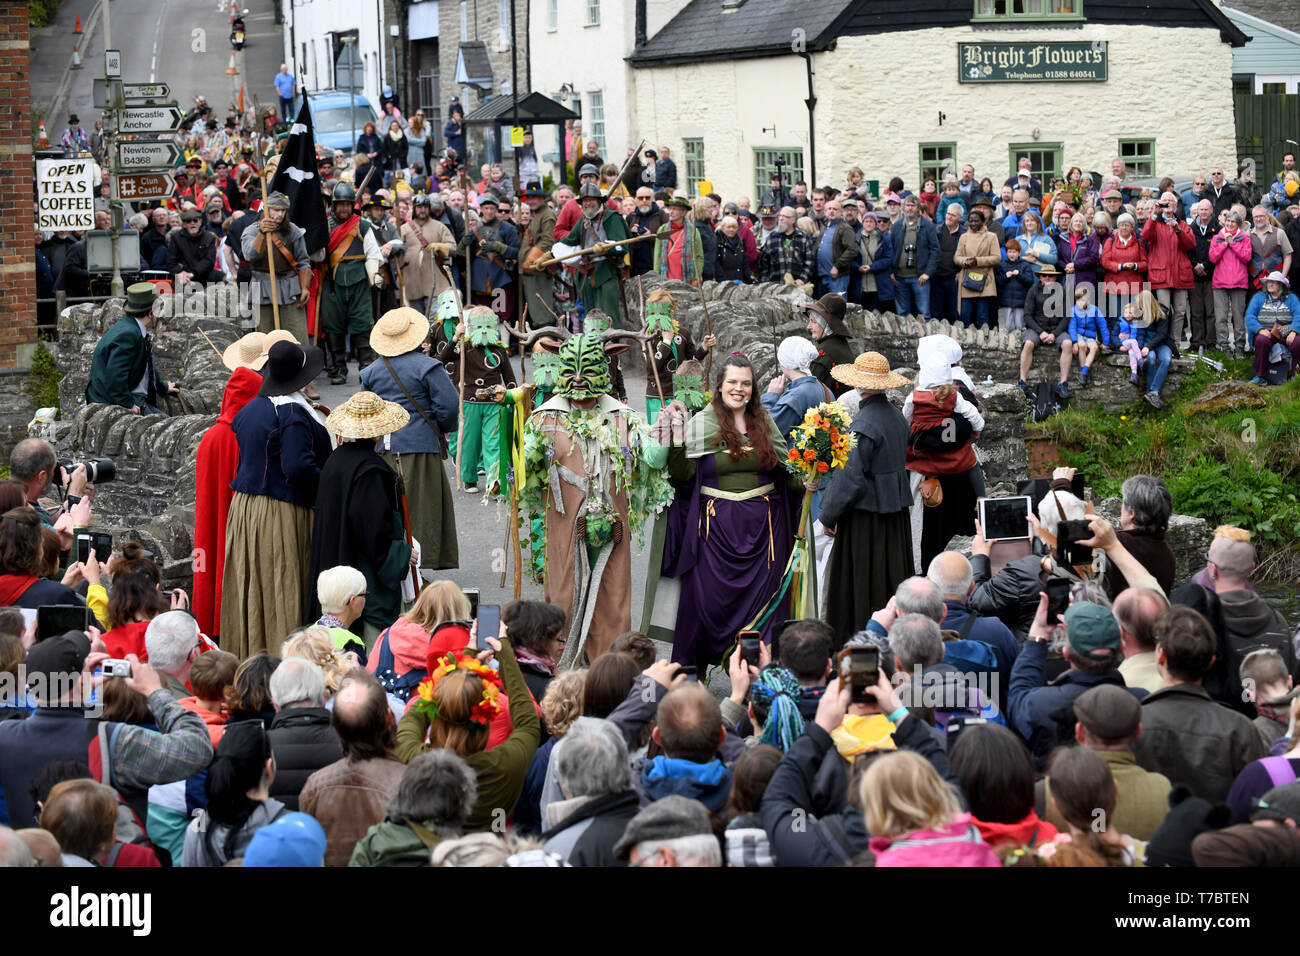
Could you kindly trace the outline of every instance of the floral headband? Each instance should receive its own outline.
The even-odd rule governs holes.
[[[484,684],[482,696],[472,709],[468,721],[486,727],[500,711],[499,694],[504,690],[500,674],[469,654],[458,658],[454,651],[441,658],[438,667],[417,686],[418,700],[416,707],[433,720],[439,718],[439,708],[434,696],[435,688],[444,677],[456,670],[466,671],[480,678]]]

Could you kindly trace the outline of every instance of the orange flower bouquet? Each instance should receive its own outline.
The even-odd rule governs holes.
[[[833,470],[844,469],[850,451],[856,442],[856,437],[851,428],[851,419],[846,408],[837,402],[828,402],[809,409],[802,424],[795,427],[791,434],[792,446],[788,451],[786,465],[789,473],[801,478],[807,491],[816,491]]]

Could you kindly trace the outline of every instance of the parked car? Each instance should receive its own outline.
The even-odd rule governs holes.
[[[357,93],[354,99],[347,91],[327,90],[307,94],[315,132],[315,142],[332,150],[341,150],[350,156],[355,149],[357,138],[361,135],[365,122],[378,122],[377,113],[366,97]],[[350,102],[354,113],[349,117]]]

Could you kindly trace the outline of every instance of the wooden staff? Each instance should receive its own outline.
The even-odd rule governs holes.
[[[402,468],[400,454],[393,452],[398,468],[397,488],[400,499],[406,542],[413,550],[413,541],[404,473]],[[412,566],[411,571],[412,583],[417,600],[422,590],[422,582],[417,568]]]
[[[278,300],[274,261],[274,243],[272,238],[274,232],[265,235],[265,242],[270,282],[270,290],[273,314],[274,328],[277,332],[281,328],[278,308]],[[262,209],[269,219],[269,209],[266,204],[269,196],[265,165],[263,161],[259,175],[262,186]],[[289,215],[286,210],[286,220]]]
[[[219,348],[215,345],[207,334],[201,327],[196,326],[196,328],[217,354],[219,358],[223,358],[223,354]]]
[[[524,376],[525,345],[523,339],[526,334],[526,322],[528,307],[528,303],[525,301],[520,317],[518,325],[518,333],[520,337],[520,351],[519,353],[521,366],[520,371],[522,380]]]
[[[696,287],[699,294],[704,316],[706,329],[706,335],[712,335],[712,329],[706,301],[702,289],[702,281],[700,286]],[[711,366],[713,351],[711,347],[706,354],[706,368],[705,377],[706,389],[711,381]]]
[[[466,355],[468,344],[465,311],[462,299],[461,303],[461,324],[464,328],[460,342],[459,381],[460,385],[457,452],[456,457],[457,483],[458,489],[463,490],[464,484],[461,478],[461,466],[465,436],[464,432],[465,424],[464,395],[466,376]],[[472,290],[471,265],[471,255],[467,244],[465,256],[467,290]]]
[[[651,371],[661,405],[661,407],[667,404],[653,357],[650,347],[650,342],[648,338],[643,344],[645,349],[647,363]],[[643,325],[645,324],[644,311],[645,300],[642,276],[638,276],[638,284]]]
[[[618,246],[626,246],[637,243],[657,239],[664,242],[668,237],[668,233],[648,233],[645,235],[628,239],[611,240],[569,253],[557,258],[549,256],[545,257],[533,265],[534,270],[544,269],[553,264],[586,255],[604,256],[613,251]]]

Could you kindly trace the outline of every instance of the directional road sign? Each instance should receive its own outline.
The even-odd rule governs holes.
[[[170,95],[170,86],[165,83],[123,83],[124,96],[128,98],[155,99],[167,99]]]
[[[151,170],[156,167],[166,170],[171,169],[180,155],[180,147],[172,140],[137,140],[135,141],[120,141],[116,144],[118,169],[127,170]]]
[[[164,172],[145,173],[122,174],[112,177],[112,199],[132,201],[165,199],[170,197],[176,183],[171,174]]]
[[[183,115],[182,111],[174,105],[167,106],[131,106],[120,111],[119,132],[131,134],[170,132],[179,128]]]

